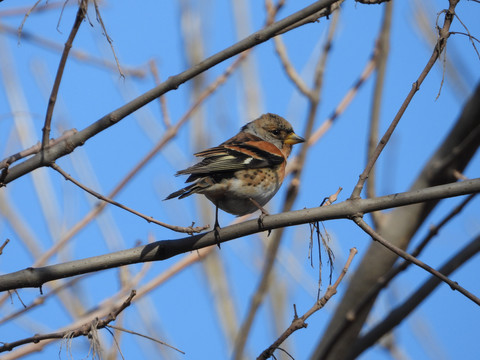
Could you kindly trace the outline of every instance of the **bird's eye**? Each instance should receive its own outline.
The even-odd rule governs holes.
[[[276,136],[280,135],[280,131],[278,130],[272,130],[271,133]]]

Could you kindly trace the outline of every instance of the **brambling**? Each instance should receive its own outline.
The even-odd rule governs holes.
[[[215,228],[219,227],[218,222],[218,208],[238,216],[252,213],[259,209],[265,214],[263,207],[278,191],[283,181],[285,174],[286,161],[292,150],[292,145],[306,141],[301,137],[295,134],[290,123],[278,115],[268,113],[243,126],[238,134],[218,146],[193,154],[204,159],[200,162],[186,169],[178,171],[176,175],[190,175],[185,181],[194,183],[169,195],[165,200],[175,198],[181,199],[196,193],[205,195],[216,207],[216,215]]]

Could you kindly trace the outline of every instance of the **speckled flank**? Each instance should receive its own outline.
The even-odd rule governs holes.
[[[207,198],[223,210],[236,215],[244,215],[255,211],[259,209],[245,196],[256,199],[260,206],[264,206],[276,193],[281,185],[278,169],[282,175],[284,171],[284,166],[280,164],[280,169],[274,168],[267,168],[251,170],[241,170],[234,173],[232,178],[226,179],[214,185],[197,192],[207,195]]]

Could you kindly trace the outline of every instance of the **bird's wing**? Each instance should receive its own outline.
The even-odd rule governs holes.
[[[277,147],[252,135],[255,139],[240,142],[228,141],[218,146],[196,153],[195,156],[204,158],[202,161],[184,170],[179,171],[177,175],[187,174],[198,175],[209,175],[213,173],[224,172],[228,172],[250,168],[259,168],[272,166],[281,164],[285,161],[285,157]]]

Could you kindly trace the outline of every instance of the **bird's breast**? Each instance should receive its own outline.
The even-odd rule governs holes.
[[[211,201],[221,209],[229,213],[236,215],[243,215],[255,212],[259,208],[249,199],[252,199],[262,207],[274,196],[280,187],[283,180],[284,166],[276,168],[248,169],[236,171],[232,177],[226,178],[216,184],[203,192],[207,197]]]

